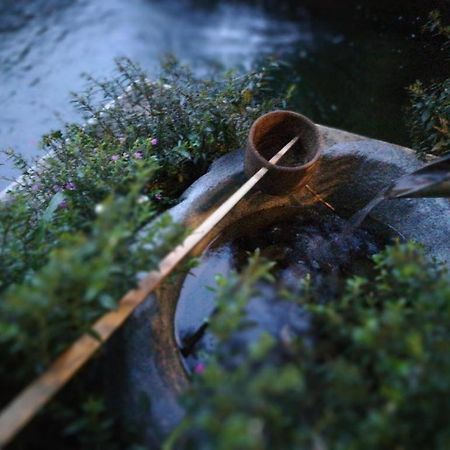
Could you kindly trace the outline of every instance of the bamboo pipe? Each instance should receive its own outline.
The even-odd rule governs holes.
[[[223,203],[178,246],[161,260],[157,269],[148,273],[140,282],[136,289],[131,290],[122,297],[116,310],[110,311],[97,320],[92,328],[94,335],[84,334],[73,343],[66,351],[61,354],[45,372],[31,383],[9,404],[4,408],[0,415],[0,448],[6,446],[25,425],[34,417],[81,368],[94,354],[99,347],[122,325],[139,304],[143,302],[191,251],[232,209],[262,178],[270,170],[264,167],[256,173]],[[275,155],[270,159],[270,163],[275,164],[289,151],[298,140],[300,136],[296,136]]]

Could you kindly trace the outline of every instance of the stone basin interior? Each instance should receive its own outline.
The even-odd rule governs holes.
[[[257,298],[252,298],[248,305],[247,312],[257,324],[257,328],[276,333],[287,323],[300,330],[307,328],[307,317],[299,311],[294,309],[292,303],[279,298],[279,289],[288,288],[292,293],[302,288],[302,280],[309,277],[321,301],[330,301],[343,290],[346,278],[350,275],[370,276],[374,268],[370,257],[398,236],[387,226],[369,219],[362,228],[352,233],[347,232],[348,221],[320,203],[309,207],[289,207],[273,208],[242,218],[224,230],[207,246],[199,260],[199,264],[185,278],[180,291],[175,317],[175,330],[177,342],[183,356],[183,363],[188,372],[192,371],[206,353],[214,351],[214,338],[208,333],[207,322],[215,308],[215,294],[216,276],[227,276],[233,270],[239,271],[247,264],[248,255],[259,249],[262,256],[276,263],[273,272],[275,284],[262,283],[258,288],[260,292]]]

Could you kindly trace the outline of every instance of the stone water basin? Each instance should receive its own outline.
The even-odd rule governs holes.
[[[303,189],[281,196],[271,196],[258,191],[251,192],[232,210],[193,252],[197,256],[205,255],[193,276],[185,273],[172,277],[140,306],[108,347],[109,367],[120,368],[110,378],[111,403],[122,415],[125,421],[140,426],[145,442],[152,448],[158,448],[164,438],[182,418],[183,412],[176,399],[189,383],[191,367],[196,357],[184,358],[179,349],[184,336],[198,328],[214,307],[207,286],[214,285],[214,274],[241,267],[245,252],[258,247],[279,261],[278,278],[287,282],[296,282],[304,272],[312,267],[318,275],[328,281],[324,286],[333,287],[327,295],[338,289],[341,272],[371,271],[366,258],[393,236],[422,242],[429,256],[442,261],[450,261],[450,202],[445,199],[413,199],[391,200],[379,205],[371,214],[359,243],[353,243],[345,249],[346,242],[339,242],[338,251],[328,249],[324,256],[320,254],[323,244],[340,226],[340,221],[348,217],[366,204],[384,187],[400,176],[418,169],[422,164],[411,150],[326,127],[320,127],[325,149],[318,168],[309,184],[311,190]],[[179,204],[170,211],[173,219],[193,229],[246,180],[243,171],[243,151],[239,150],[225,156],[212,165],[211,170],[188,189]],[[286,309],[264,295],[267,300],[264,307],[258,311],[262,325],[276,327],[286,317]],[[305,260],[306,251],[285,252],[293,245],[275,240],[277,229],[285,227],[302,228],[300,236],[282,231],[277,234],[294,236],[313,257]],[[293,314],[293,326],[307,326],[307,319]],[[311,226],[315,227],[312,238],[304,242],[305,231]],[[279,313],[277,321],[264,319],[275,310]],[[336,256],[353,255],[336,265]],[[246,227],[250,227],[252,239],[246,239]],[[330,253],[333,270],[327,269]],[[300,218],[300,223],[292,223],[293,217]],[[269,240],[265,233],[273,233]],[[148,406],[143,409],[143,398]],[[334,208],[334,213],[324,203]]]

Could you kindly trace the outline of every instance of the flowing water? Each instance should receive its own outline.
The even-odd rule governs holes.
[[[388,190],[384,189],[376,196],[364,207],[360,210],[355,213],[349,220],[347,226],[347,233],[351,234],[357,229],[358,229],[373,209],[386,199],[388,198],[386,194]]]
[[[285,1],[281,2],[164,0],[32,0],[0,0],[0,148],[14,147],[29,158],[39,155],[38,143],[42,134],[62,126],[64,121],[78,121],[79,117],[70,104],[70,92],[83,90],[84,82],[79,74],[86,72],[98,77],[109,77],[114,69],[114,57],[127,56],[138,62],[153,75],[157,73],[158,58],[166,52],[173,52],[184,62],[192,64],[200,76],[219,63],[227,67],[243,66],[247,68],[264,56],[286,59],[291,66],[279,74],[276,84],[293,83],[296,87],[290,106],[319,122],[405,145],[409,144],[403,120],[403,107],[407,101],[406,86],[419,78],[426,81],[437,72],[445,70],[445,60],[432,48],[426,48],[419,32],[423,20],[408,22],[405,14],[399,14],[390,21],[379,18],[381,25],[361,21],[355,5],[340,8],[346,13],[337,16],[327,0],[313,1],[314,11],[304,7],[308,2]],[[8,184],[1,176],[12,178],[17,174],[11,163],[0,154],[0,189]]]

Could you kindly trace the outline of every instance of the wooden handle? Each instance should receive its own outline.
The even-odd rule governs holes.
[[[46,371],[23,390],[10,404],[5,407],[0,416],[0,449],[8,444],[13,438],[35,415],[79,370],[93,355],[96,351],[124,322],[139,304],[145,300],[190,252],[262,178],[267,172],[268,168],[262,168],[233,194],[203,222],[178,246],[161,260],[157,269],[148,273],[140,282],[138,288],[131,290],[122,297],[116,310],[110,311],[97,320],[92,328],[98,339],[88,334],[84,334],[78,339],[63,353],[58,357]],[[296,136],[269,160],[272,164],[276,164],[298,140],[300,136]]]

